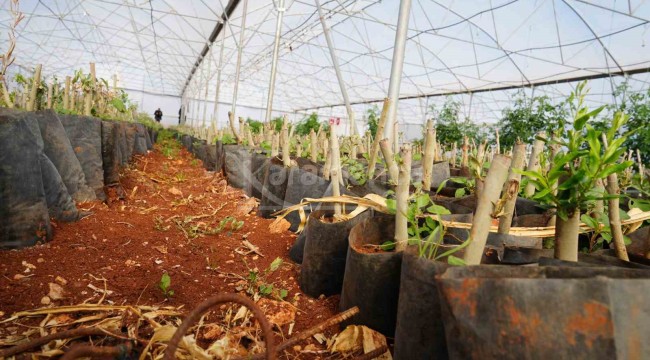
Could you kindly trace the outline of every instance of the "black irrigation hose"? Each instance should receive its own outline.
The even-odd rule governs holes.
[[[84,357],[88,357],[92,358],[99,357],[111,357],[119,359],[127,359],[133,349],[133,345],[130,343],[126,343],[126,344],[108,347],[100,347],[80,344],[72,347],[69,351],[65,353],[61,360],[69,360]]]
[[[174,360],[176,351],[179,343],[181,339],[187,332],[192,325],[199,320],[201,316],[211,308],[219,304],[231,302],[243,305],[250,309],[254,317],[261,326],[264,338],[266,349],[266,360],[273,360],[277,357],[273,337],[272,328],[260,307],[248,298],[238,294],[219,294],[208,299],[191,311],[177,330],[174,335],[170,340],[164,355],[164,360]]]

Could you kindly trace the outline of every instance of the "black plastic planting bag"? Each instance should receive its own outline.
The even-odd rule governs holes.
[[[381,217],[367,218],[355,226],[351,231],[349,237],[349,245],[339,309],[344,311],[355,306],[359,307],[359,314],[342,324],[343,326],[351,324],[365,325],[390,337],[394,335],[400,282],[400,272],[402,257],[402,252],[387,252],[372,250],[364,245],[380,245],[387,241],[394,241],[394,217]]]
[[[216,169],[217,159],[217,148],[215,144],[210,144],[206,145],[206,159],[204,162],[204,166],[206,170],[213,171],[218,170]]]
[[[247,195],[260,199],[261,199],[265,176],[270,163],[270,159],[266,155],[262,153],[253,153],[251,156],[251,169],[252,175],[251,179],[250,194]]]
[[[394,356],[395,360],[406,359],[448,359],[444,327],[442,320],[439,295],[434,277],[440,274],[450,265],[442,262],[429,260],[418,256],[418,250],[416,246],[409,246],[403,254],[402,261],[395,339]]]
[[[95,193],[87,184],[85,175],[66,132],[57,114],[51,110],[46,110],[37,112],[35,117],[38,122],[43,143],[43,150],[45,154],[56,168],[69,194],[77,201],[89,201],[97,199]]]
[[[247,148],[237,145],[224,145],[224,166],[228,184],[236,188],[243,189],[246,193],[250,193],[251,177],[252,179],[251,168],[251,155]]]
[[[61,117],[61,121],[73,147],[75,153],[83,170],[88,186],[94,191],[98,199],[103,200],[107,197],[104,192],[104,172],[102,159],[101,136],[101,120],[91,117],[66,115]]]
[[[292,167],[289,171],[287,185],[284,200],[284,209],[299,203],[305,198],[321,198],[328,188],[330,183],[317,175],[317,168],[313,168],[309,171],[296,167]],[[296,231],[299,227],[301,221],[299,212],[295,211],[288,214],[285,218],[291,224],[290,231]],[[305,216],[309,215],[309,206],[305,210]]]
[[[51,239],[52,234],[43,183],[39,155],[39,146],[36,137],[19,114],[11,114],[6,111],[1,111],[0,117],[0,248],[20,248],[34,245],[38,242],[45,242]]]
[[[225,158],[224,150],[224,146],[222,141],[217,141],[216,144],[216,158],[215,171],[219,172],[223,171]]]
[[[121,165],[122,156],[119,144],[121,132],[121,129],[118,122],[102,121],[102,158],[104,174],[104,182],[107,187],[119,183],[119,172]]]
[[[449,356],[454,359],[650,359],[650,344],[647,340],[650,332],[650,303],[647,298],[650,293],[650,271],[609,267],[525,267],[503,266],[473,266],[469,267],[451,267],[436,279],[440,296]]]
[[[278,160],[272,159],[267,169],[259,207],[260,215],[266,218],[270,218],[272,214],[283,209],[284,199],[287,188],[289,169],[275,162]]]
[[[136,136],[134,146],[134,153],[142,155],[147,153],[148,146],[147,145],[147,133],[146,129],[144,125],[139,123],[135,124],[136,130]]]
[[[315,211],[310,214],[304,231],[305,235],[304,253],[300,273],[300,286],[302,291],[311,297],[318,297],[322,294],[328,296],[340,293],[342,286],[345,270],[348,247],[348,235],[354,226],[367,218],[370,213],[366,211],[347,221],[333,222],[331,215],[321,211]]]
[[[71,197],[56,168],[44,152],[44,143],[42,138],[38,120],[36,120],[47,116],[47,114],[40,112],[26,112],[22,114],[25,122],[36,139],[39,162],[44,192],[49,213],[51,217],[64,221],[74,221],[79,218],[79,214],[75,204]]]
[[[193,144],[193,140],[191,136],[186,134],[182,134],[180,138],[180,141],[184,148],[185,147],[189,153],[190,152],[192,151]]]
[[[439,162],[434,162],[432,166],[431,189],[424,189],[427,190],[436,190],[444,182],[450,178],[450,169],[448,161],[441,161]],[[421,182],[423,178],[423,165],[418,160],[412,167],[411,174],[412,182],[415,183]]]
[[[131,158],[134,153],[135,146],[137,139],[137,129],[134,123],[124,123],[125,128],[124,131],[125,141],[123,145],[125,147],[122,151],[122,163],[125,164],[129,162]]]

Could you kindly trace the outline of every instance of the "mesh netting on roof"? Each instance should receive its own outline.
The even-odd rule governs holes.
[[[400,96],[415,99],[400,102],[399,120],[419,124],[426,117],[425,106],[445,100],[438,95],[453,93],[462,100],[466,115],[481,121],[493,121],[508,102],[512,91],[486,92],[481,91],[524,86],[552,98],[565,97],[573,85],[562,83],[568,79],[607,76],[592,82],[591,101],[609,104],[613,88],[627,75],[633,92],[648,88],[650,62],[649,34],[650,4],[644,1],[522,0],[413,0]],[[17,64],[25,69],[43,63],[45,75],[64,76],[95,61],[99,76],[108,78],[117,73],[122,87],[152,93],[214,101],[220,48],[224,48],[220,102],[232,101],[243,4],[240,0],[204,59],[199,57],[229,4],[227,0],[84,0],[20,0],[20,6],[26,17],[18,29]],[[359,0],[322,0],[322,5],[351,102],[360,113],[368,102],[378,101],[387,95],[399,1]],[[325,115],[345,116],[341,95],[314,0],[286,0],[273,109],[282,112],[307,112],[316,110]],[[266,107],[277,13],[276,1],[248,0],[238,104],[256,108]],[[0,26],[8,27],[8,0],[3,0]],[[198,59],[200,64],[188,81]]]

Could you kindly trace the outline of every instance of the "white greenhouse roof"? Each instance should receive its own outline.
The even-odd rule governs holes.
[[[514,87],[529,87],[555,98],[567,95],[573,85],[562,83],[575,78],[605,77],[592,82],[592,102],[610,103],[612,88],[628,75],[633,91],[648,89],[650,62],[650,2],[639,0],[595,1],[567,0],[412,0],[400,97],[413,99],[399,102],[399,122],[422,123],[425,105],[444,101],[443,94],[458,94],[468,115],[477,121],[494,121],[506,105]],[[44,74],[62,77],[80,68],[87,72],[89,62],[96,62],[98,76],[109,79],[115,73],[124,88],[148,93],[196,98],[214,101],[220,46],[224,45],[220,102],[231,103],[244,0],[20,0],[20,9],[26,17],[17,29],[16,64],[25,69],[42,63]],[[378,101],[387,96],[399,4],[398,0],[321,0],[347,90],[359,118],[367,102]],[[316,109],[323,114],[344,115],[343,101],[314,0],[286,0],[273,109],[282,112],[308,112]],[[248,0],[238,104],[254,108],[266,107],[277,13],[277,0]],[[0,0],[0,23],[4,37],[10,20],[9,0]],[[205,58],[199,56],[222,18],[228,18]],[[224,14],[227,7],[235,7],[229,18]]]

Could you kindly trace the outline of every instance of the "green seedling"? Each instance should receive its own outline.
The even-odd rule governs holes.
[[[158,284],[158,286],[161,291],[165,297],[167,299],[168,299],[174,295],[174,290],[170,289],[171,283],[171,278],[169,274],[164,272]]]

